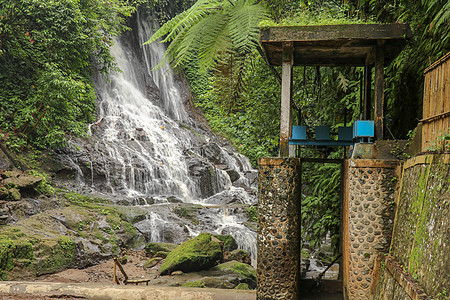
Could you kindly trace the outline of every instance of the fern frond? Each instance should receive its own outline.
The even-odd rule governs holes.
[[[179,14],[167,22],[151,36],[149,40],[143,44],[148,44],[154,42],[163,36],[167,34],[166,38],[161,42],[168,42],[174,39],[176,35],[177,35],[188,29],[194,25],[205,16],[208,12],[208,10],[213,9],[219,5],[221,1],[219,0],[198,0],[192,7],[185,11]]]
[[[199,67],[203,70],[208,69],[214,65],[216,61],[220,59],[221,53],[230,51],[232,45],[230,40],[228,36],[228,30],[227,26],[228,18],[227,13],[222,11],[210,16],[206,20],[205,18],[204,28],[207,29],[207,33],[203,34],[199,48],[198,56],[199,60]]]
[[[238,0],[231,11],[231,15],[229,23],[229,27],[230,35],[234,45],[234,47],[243,51],[248,51],[253,48],[257,44],[259,43],[259,29],[258,24],[264,19],[268,17],[268,13],[265,7],[256,3],[255,1],[247,0]]]

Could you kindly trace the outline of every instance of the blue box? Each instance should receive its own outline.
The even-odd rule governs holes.
[[[352,141],[353,139],[353,127],[338,127],[338,141]]]
[[[366,120],[356,120],[353,126],[353,138],[373,138],[374,136],[374,121]]]
[[[306,130],[306,126],[302,126],[294,125],[292,129],[292,138],[290,139],[297,140],[305,140],[307,139]]]
[[[316,127],[315,128],[315,140],[330,140],[330,126],[318,126]]]

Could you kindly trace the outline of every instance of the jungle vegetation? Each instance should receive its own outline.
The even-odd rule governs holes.
[[[433,0],[410,1],[339,0],[248,1],[244,0],[199,0],[193,6],[163,24],[161,28],[148,42],[153,42],[162,37],[163,42],[170,42],[164,62],[183,68],[195,96],[195,104],[203,110],[213,129],[230,139],[239,151],[251,158],[254,165],[259,156],[278,156],[280,86],[279,81],[279,69],[269,67],[262,57],[255,26],[328,24],[408,22],[413,30],[413,37],[404,50],[386,69],[387,125],[390,139],[405,139],[420,119],[423,93],[423,72],[426,67],[450,50],[450,5],[447,1]],[[363,72],[360,68],[349,68],[302,67],[294,68],[293,97],[296,111],[294,115],[295,123],[311,127],[327,124],[336,127],[360,117],[360,82]],[[340,166],[308,164],[303,177],[307,195],[302,201],[302,217],[305,229],[304,237],[309,243],[318,245],[329,232],[336,252],[338,248]],[[302,156],[341,158],[343,154],[342,150],[330,149],[321,150],[308,148],[302,150]]]
[[[161,38],[167,42],[169,50],[163,63],[168,62],[185,72],[195,97],[195,105],[203,110],[213,129],[229,139],[239,151],[250,157],[253,163],[261,156],[277,156],[278,150],[280,84],[278,78],[279,70],[268,66],[261,55],[257,36],[259,24],[332,24],[346,22],[408,22],[413,30],[413,38],[401,54],[386,70],[386,100],[391,138],[405,138],[420,118],[424,68],[450,50],[450,3],[444,0],[276,0],[180,0],[176,1],[162,0],[0,0],[0,139],[12,150],[20,151],[26,147],[51,148],[66,146],[68,136],[85,134],[88,123],[94,119],[96,100],[92,76],[96,71],[105,72],[116,68],[109,51],[114,37],[127,29],[125,21],[142,2],[154,7],[163,27],[150,41]],[[305,68],[294,68],[294,82],[295,122],[310,126],[322,124],[342,125],[344,119],[353,120],[359,117],[359,80],[363,72],[357,68]],[[305,173],[309,191],[304,203],[304,218],[315,217],[309,221],[306,239],[312,243],[319,243],[328,232],[336,238],[339,219],[338,192],[339,178],[336,166],[311,165]],[[331,150],[302,149],[302,156],[342,157],[342,152]],[[175,16],[174,9],[182,11]]]

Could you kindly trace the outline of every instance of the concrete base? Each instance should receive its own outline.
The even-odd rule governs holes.
[[[6,294],[29,297],[34,295],[46,299],[45,297],[59,298],[59,297],[75,299],[105,299],[150,300],[168,299],[187,300],[251,300],[256,299],[256,295],[255,291],[229,290],[190,288],[165,287],[153,286],[129,286],[107,285],[80,283],[60,283],[38,282],[12,282],[5,281],[0,283],[0,298],[7,297]],[[16,298],[10,297],[12,299],[21,299],[20,297]],[[24,298],[28,300],[33,298]]]

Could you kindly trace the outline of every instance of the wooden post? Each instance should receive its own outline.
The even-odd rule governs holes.
[[[363,119],[366,120],[370,120],[371,108],[371,86],[372,68],[367,62],[364,68],[364,95],[363,100],[364,98],[363,111]]]
[[[280,157],[288,157],[290,153],[289,148],[289,139],[291,135],[292,127],[292,109],[291,105],[292,85],[292,76],[293,54],[293,42],[283,42],[282,65],[282,75],[281,98],[281,105],[280,128]]]
[[[381,41],[377,41],[375,63],[375,79],[374,88],[375,108],[374,112],[375,140],[382,140],[384,132],[384,58],[383,45]]]

